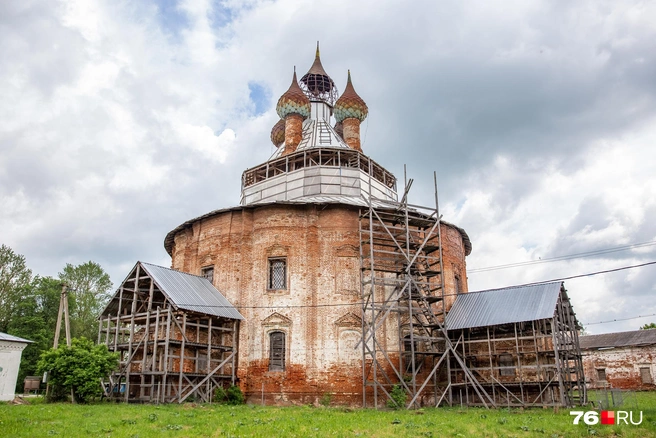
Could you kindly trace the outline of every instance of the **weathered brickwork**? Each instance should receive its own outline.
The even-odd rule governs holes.
[[[583,351],[583,362],[586,381],[591,388],[601,388],[605,387],[636,390],[655,390],[656,386],[654,383],[656,375],[656,345],[638,346],[592,351]],[[650,384],[643,382],[645,371],[640,372],[643,368],[648,368]]]
[[[300,205],[278,204],[235,208],[201,218],[175,234],[171,253],[173,269],[200,275],[202,267],[214,266],[213,283],[241,313],[246,320],[240,324],[238,374],[242,388],[250,400],[279,403],[316,403],[325,393],[331,393],[333,403],[360,403],[362,399],[361,347],[354,348],[361,335],[359,210],[356,206],[307,204]],[[447,295],[455,295],[457,275],[460,291],[467,291],[465,252],[462,234],[452,226],[442,224],[443,252]],[[285,334],[284,371],[269,371],[270,337],[273,332],[281,332]],[[269,259],[277,259],[286,261],[285,288],[269,289]],[[389,336],[387,341],[398,344],[396,320],[387,322]]]

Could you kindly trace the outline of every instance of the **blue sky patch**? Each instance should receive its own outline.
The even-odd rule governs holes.
[[[254,114],[256,116],[263,114],[268,109],[270,97],[270,93],[268,89],[264,86],[258,83],[254,82],[248,82],[249,94],[249,98],[254,104],[255,109]]]
[[[157,17],[164,33],[171,35],[177,39],[179,39],[182,30],[189,28],[190,23],[186,14],[182,10],[178,8],[178,0],[153,0],[158,9]]]

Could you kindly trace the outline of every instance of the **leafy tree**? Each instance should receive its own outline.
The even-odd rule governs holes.
[[[69,310],[71,314],[71,329],[73,337],[85,337],[89,339],[96,339],[98,331],[97,317],[111,297],[110,292],[113,286],[109,276],[98,263],[91,261],[75,266],[67,264],[59,275],[61,281],[66,283],[69,287]]]
[[[0,247],[0,331],[4,332],[8,331],[10,321],[15,309],[16,305],[21,301],[22,295],[28,287],[32,279],[32,272],[27,267],[25,263],[25,257],[16,253],[8,246],[2,244]]]
[[[99,380],[106,376],[118,366],[118,354],[108,352],[106,345],[96,345],[91,341],[85,338],[73,338],[71,346],[61,345],[56,349],[51,349],[43,353],[38,363],[38,373],[49,372],[49,382],[52,389],[52,395],[50,399],[54,401],[64,399],[68,393],[72,390],[76,401],[84,403],[88,402],[102,394],[102,390]]]
[[[656,323],[652,322],[653,323],[646,324],[639,328],[642,330],[655,329],[656,329]]]
[[[22,354],[21,364],[17,381],[17,391],[21,392],[25,376],[36,374],[37,363],[42,352],[52,347],[61,291],[61,284],[59,280],[48,277],[41,277],[37,276],[23,294],[22,298],[16,305],[7,332],[13,335],[28,339],[34,342],[26,347]]]

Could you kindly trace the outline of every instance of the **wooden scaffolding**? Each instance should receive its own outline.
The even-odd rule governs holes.
[[[536,286],[556,288],[557,297],[551,308],[553,317],[494,325],[472,327],[449,331],[450,338],[466,361],[468,368],[478,377],[478,382],[499,406],[566,406],[583,405],[587,403],[587,397],[581,353],[578,340],[578,325],[569,298],[561,282]],[[466,376],[452,371],[450,380],[453,390],[453,402],[457,404],[476,405],[481,404]],[[477,292],[478,294],[511,292],[529,294],[520,287],[513,289]],[[512,295],[508,295],[505,301],[512,301]],[[544,296],[549,294],[541,292]]]
[[[465,375],[485,406],[494,405],[494,401],[477,382],[477,378],[468,368],[460,352],[451,342],[444,323],[446,314],[440,222],[436,180],[435,176],[435,208],[408,204],[408,194],[413,180],[407,181],[401,202],[390,202],[369,198],[369,208],[362,210],[360,216],[360,237],[362,293],[362,339],[359,345],[362,349],[363,406],[367,406],[370,401],[376,409],[393,401],[391,393],[396,385],[409,395],[406,408],[426,405],[438,406],[445,398],[448,403],[452,403],[451,377],[455,368]],[[395,335],[387,334],[396,319]]]
[[[452,307],[447,306],[443,272],[442,243],[436,179],[435,175],[435,208],[409,204],[407,200],[412,181],[408,180],[400,203],[369,198],[369,208],[361,210],[360,221],[362,300],[362,360],[363,406],[383,407],[395,401],[392,392],[397,386],[407,394],[407,408],[459,404],[473,406],[570,406],[587,403],[582,363],[578,339],[578,324],[563,283],[551,284],[549,304],[545,306],[544,290],[536,292],[520,319],[512,320],[515,288],[493,306],[484,300],[461,314],[460,326],[451,322],[456,320],[454,310],[458,304],[486,292],[458,294]],[[487,315],[491,312],[500,317],[504,324],[477,321],[477,315]]]
[[[110,398],[127,402],[183,402],[191,398],[203,402],[210,402],[217,387],[236,383],[238,327],[240,315],[205,278],[139,262],[124,281],[100,317],[98,343],[104,343],[110,351],[119,352],[120,368],[109,376],[109,382],[105,384],[105,395]]]

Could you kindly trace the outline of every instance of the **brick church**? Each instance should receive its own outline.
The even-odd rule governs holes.
[[[166,235],[163,245],[172,259],[171,269],[137,262],[99,318],[99,341],[121,355],[121,368],[110,377],[108,396],[129,401],[172,402],[211,401],[217,387],[238,384],[250,402],[273,404],[318,403],[321,399],[341,404],[385,406],[399,390],[407,395],[406,406],[457,404],[493,406],[568,405],[586,401],[577,331],[578,325],[563,283],[509,288],[481,293],[468,293],[466,259],[473,249],[466,231],[441,219],[436,186],[434,207],[411,205],[408,200],[411,179],[397,192],[397,177],[366,154],[359,136],[369,108],[355,90],[350,72],[346,73],[346,85],[342,94],[322,65],[318,46],[313,64],[298,80],[295,70],[289,88],[277,101],[278,120],[270,134],[276,150],[268,160],[242,172],[240,205],[216,210],[184,222]]]

